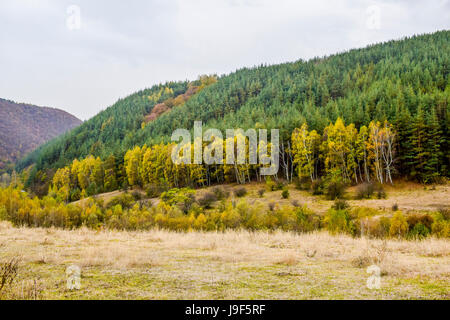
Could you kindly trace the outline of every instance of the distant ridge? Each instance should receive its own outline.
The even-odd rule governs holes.
[[[0,169],[4,168],[8,162],[14,162],[43,143],[81,124],[83,122],[74,116],[62,110],[46,107],[40,107],[28,104],[18,103],[0,98]]]

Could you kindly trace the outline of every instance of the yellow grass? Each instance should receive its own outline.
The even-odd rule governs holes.
[[[24,282],[37,281],[40,299],[56,298],[69,299],[99,298],[104,299],[228,299],[398,299],[408,298],[419,299],[448,299],[450,279],[450,240],[429,238],[422,241],[356,239],[344,235],[332,236],[325,232],[306,234],[230,231],[224,233],[204,232],[177,233],[158,230],[139,232],[94,231],[86,229],[72,230],[14,228],[3,221],[0,225],[0,260],[4,261],[12,257],[20,257],[21,264],[17,286]],[[82,270],[82,290],[70,291],[65,288],[65,268],[72,264],[80,266]],[[371,264],[377,264],[382,270],[381,289],[375,290],[366,288],[366,267]]]

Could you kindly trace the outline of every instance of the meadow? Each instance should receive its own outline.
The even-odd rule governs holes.
[[[158,230],[142,232],[95,231],[84,229],[69,231],[54,229],[40,229],[14,228],[2,222],[0,236],[2,260],[14,257],[19,258],[19,269],[17,277],[9,290],[4,292],[3,298],[16,299],[261,299],[449,299],[450,279],[450,248],[448,240],[431,238],[420,241],[392,240],[381,240],[354,238],[344,235],[332,236],[325,232],[316,232],[308,234],[296,234],[288,232],[253,232],[243,231],[178,233]],[[71,291],[66,288],[66,267],[74,263],[82,269],[81,289]],[[369,275],[366,270],[373,263],[381,268],[381,289],[370,289],[365,285]]]
[[[16,275],[12,282],[0,291],[1,299],[446,299],[450,299],[450,245],[448,238],[427,237],[411,239],[391,237],[380,238],[339,233],[333,234],[323,229],[305,233],[278,230],[251,230],[197,231],[177,232],[155,228],[139,231],[96,229],[84,227],[76,229],[14,227],[11,223],[4,221],[0,223],[0,258],[3,275],[8,262],[14,262]],[[394,202],[405,214],[433,212],[439,207],[448,206],[446,185],[425,189],[419,185],[404,183],[387,190],[387,199],[348,200],[352,207],[373,207],[387,215],[393,215],[391,206]],[[261,184],[246,185],[247,193],[243,198],[249,203],[257,201],[267,205],[273,201],[281,205],[299,201],[319,214],[325,214],[333,202],[290,187],[290,199],[282,199],[281,191],[266,192],[263,197],[258,195]],[[68,290],[66,284],[66,268],[74,264],[81,268],[81,290]],[[381,289],[369,289],[366,284],[369,275],[366,268],[376,264],[381,270]],[[106,202],[121,194],[100,195]],[[420,203],[419,210],[407,209]],[[209,189],[197,190],[197,197]],[[156,207],[160,199],[150,199]],[[346,197],[352,198],[352,188]]]

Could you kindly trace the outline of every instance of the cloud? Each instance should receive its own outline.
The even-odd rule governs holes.
[[[195,79],[198,75],[206,73],[228,73],[238,68],[265,63],[277,63],[326,55],[373,43],[436,30],[449,29],[450,13],[449,0],[426,1],[306,1],[284,0],[277,1],[261,0],[164,0],[149,1],[65,0],[61,1],[29,0],[2,0],[0,4],[0,71],[0,96],[17,101],[62,108],[85,120],[113,103],[119,98],[151,85],[169,80]],[[71,5],[79,6],[81,14],[81,29],[71,31],[66,27],[67,9]],[[370,28],[367,22],[371,13],[366,10],[372,5],[379,9],[379,27]]]

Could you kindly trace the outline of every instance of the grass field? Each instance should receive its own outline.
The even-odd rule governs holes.
[[[324,231],[307,234],[297,234],[286,232],[253,232],[243,231],[179,233],[159,230],[141,232],[97,231],[84,228],[75,230],[16,228],[5,222],[0,222],[0,261],[19,260],[18,276],[7,290],[0,291],[0,297],[7,299],[246,299],[450,299],[450,240],[430,237],[420,241],[355,238],[345,235],[333,236]],[[449,206],[447,185],[430,188],[408,183],[399,183],[387,189],[387,199],[349,200],[352,207],[370,207],[379,209],[387,214],[392,214],[391,207],[395,202],[403,212],[426,212]],[[265,186],[255,183],[246,185],[247,193],[244,199],[251,204],[255,202],[289,204],[295,200],[316,212],[323,213],[334,203],[290,186],[290,199],[281,199],[281,191],[267,192],[261,198],[257,191]],[[81,290],[67,290],[65,269],[73,263],[82,269]],[[368,278],[367,267],[374,264],[381,268],[381,289],[370,289],[365,285]],[[107,201],[121,192],[115,192],[98,196]],[[209,189],[197,189],[197,197]],[[350,188],[347,193],[350,199],[354,191]],[[236,186],[225,186],[231,191]],[[155,204],[160,200],[152,199]]]
[[[347,189],[346,197],[349,199],[349,204],[353,207],[368,207],[386,211],[390,211],[394,204],[398,204],[398,209],[407,212],[429,212],[438,210],[440,208],[450,208],[450,190],[448,184],[425,187],[419,184],[415,183],[400,181],[396,181],[395,186],[385,185],[387,195],[387,199],[375,199],[353,200],[355,192],[355,187],[351,187]],[[279,206],[290,205],[295,199],[300,205],[305,205],[310,209],[317,213],[325,213],[332,205],[334,201],[326,200],[324,196],[313,196],[310,192],[298,190],[292,185],[288,186],[290,194],[289,199],[283,199],[281,195],[281,191],[265,192],[264,197],[259,196],[258,191],[265,188],[265,184],[255,182],[244,185],[248,192],[246,196],[240,199],[253,203],[258,202],[265,204],[272,202],[276,202]],[[121,195],[124,191],[115,191],[98,195],[97,197],[101,199],[106,203],[114,197]],[[196,197],[198,197],[215,187],[209,187],[196,190]],[[231,184],[222,186],[232,194],[233,189],[241,186]],[[155,206],[159,203],[159,198],[154,198],[150,199]],[[78,204],[84,204],[88,199],[84,199],[73,203]],[[140,192],[144,197],[145,193],[141,190],[134,190]]]
[[[20,257],[19,274],[8,298],[69,299],[304,299],[450,299],[450,250],[449,241],[429,238],[420,242],[408,241],[355,239],[347,236],[332,236],[325,232],[301,235],[282,232],[269,233],[261,232],[256,233],[231,231],[223,233],[178,233],[162,231],[126,232],[95,231],[84,229],[73,231],[50,229],[17,229],[3,222],[0,228],[0,250],[2,259]],[[69,291],[66,287],[66,268],[73,263],[82,268],[81,290]],[[381,289],[368,289],[366,283],[368,276],[366,267],[376,263],[381,269]]]

